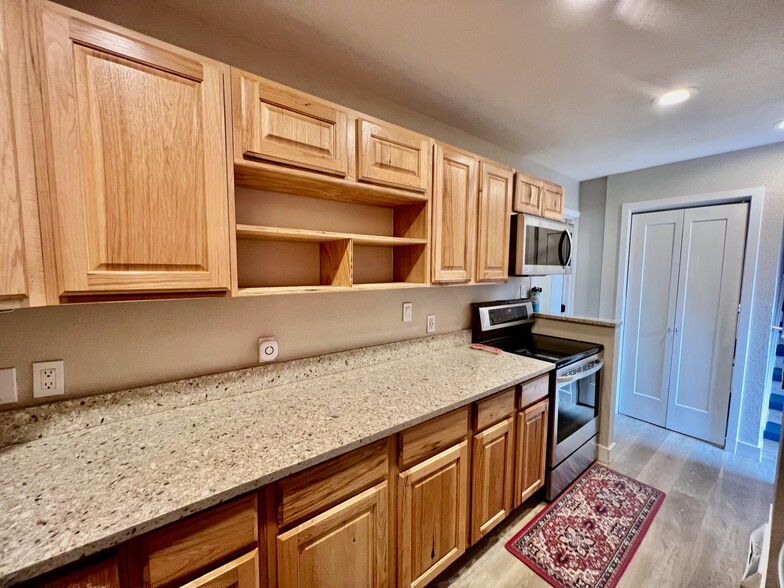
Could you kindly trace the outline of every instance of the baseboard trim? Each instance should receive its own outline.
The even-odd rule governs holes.
[[[598,452],[598,461],[604,464],[610,465],[612,458],[612,452],[616,444],[614,441],[609,447],[597,444]]]
[[[760,446],[750,444],[739,440],[736,443],[735,450],[735,454],[757,461],[761,461],[762,455],[762,447]]]

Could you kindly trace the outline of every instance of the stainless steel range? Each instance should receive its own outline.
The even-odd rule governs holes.
[[[549,389],[550,412],[549,421],[549,440],[545,492],[547,500],[552,500],[597,459],[597,441],[602,370],[604,363],[602,345],[534,334],[530,331],[533,323],[532,303],[527,299],[515,299],[472,304],[472,341],[495,347],[508,352],[554,363],[555,371],[551,373]]]

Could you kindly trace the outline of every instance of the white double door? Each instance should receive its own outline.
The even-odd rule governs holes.
[[[724,445],[729,404],[748,213],[748,203],[731,204],[636,214],[632,220],[621,364],[621,389],[618,407],[621,413],[720,445]]]

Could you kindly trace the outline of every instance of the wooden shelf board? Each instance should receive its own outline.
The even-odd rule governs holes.
[[[406,288],[421,288],[429,286],[425,283],[409,282],[383,282],[379,283],[366,283],[354,284],[350,289],[355,291],[368,290],[401,289]]]
[[[372,185],[332,176],[255,161],[235,161],[234,166],[235,185],[237,186],[354,203],[385,207],[393,207],[419,203],[426,203],[429,199],[428,194]]]
[[[312,293],[349,291],[353,288],[340,286],[317,285],[311,286],[285,286],[263,287],[240,287],[235,295],[239,297],[252,296],[287,294]]]
[[[313,230],[238,224],[236,228],[237,238],[246,239],[303,242],[325,242],[352,239],[356,245],[371,246],[393,246],[416,245],[427,245],[427,239],[404,238],[385,236],[363,235],[358,234]]]

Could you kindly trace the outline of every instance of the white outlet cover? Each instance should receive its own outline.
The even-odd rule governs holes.
[[[16,368],[8,368],[6,369],[0,369],[0,404],[13,403],[18,401],[16,374]]]
[[[413,317],[413,303],[407,302],[403,304],[403,322],[411,322]]]
[[[262,363],[272,361],[277,358],[279,349],[278,343],[273,337],[263,337],[258,339],[259,349],[259,362]]]
[[[56,361],[40,362],[33,364],[33,394],[34,398],[39,398],[62,395],[65,393],[64,363],[61,359]],[[43,388],[42,381],[42,371],[48,369],[55,369],[55,387],[47,390]]]
[[[432,315],[427,315],[427,333],[434,333],[436,329],[435,326],[435,318],[436,318],[434,314],[430,314]]]

